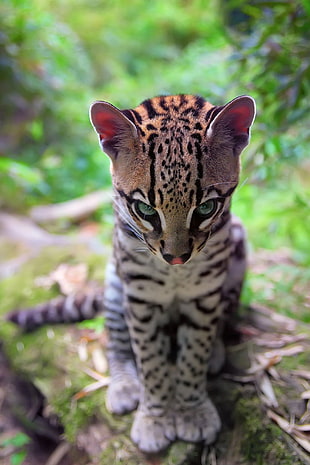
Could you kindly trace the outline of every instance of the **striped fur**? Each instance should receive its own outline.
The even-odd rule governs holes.
[[[142,451],[155,452],[167,447],[174,439],[213,442],[220,427],[220,419],[207,393],[207,370],[217,370],[224,357],[220,339],[220,330],[223,313],[235,308],[238,304],[245,268],[245,238],[242,224],[230,214],[230,199],[237,185],[239,176],[239,155],[249,142],[249,131],[255,115],[255,105],[252,97],[238,97],[224,106],[213,106],[202,98],[188,95],[150,98],[133,110],[120,110],[106,102],[96,102],[91,106],[90,116],[102,148],[110,158],[114,191],[115,223],[113,257],[108,267],[103,302],[109,334],[108,353],[111,381],[107,394],[107,406],[113,413],[122,414],[138,407],[131,434],[133,440]]]
[[[95,286],[76,293],[70,294],[66,296],[61,296],[33,307],[25,308],[22,310],[16,310],[12,311],[7,315],[7,319],[22,328],[25,332],[29,332],[47,324],[60,324],[78,322],[93,318],[103,312],[103,289]]]

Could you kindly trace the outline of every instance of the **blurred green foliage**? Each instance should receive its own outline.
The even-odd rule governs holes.
[[[109,160],[100,152],[88,119],[88,106],[94,99],[105,99],[123,108],[135,106],[147,97],[169,93],[188,93],[201,94],[215,104],[223,103],[239,94],[249,93],[257,99],[258,115],[253,131],[252,142],[243,157],[243,186],[239,189],[234,208],[245,219],[254,247],[292,247],[302,262],[310,263],[308,242],[310,233],[309,215],[310,165],[307,159],[307,148],[310,138],[309,94],[310,80],[310,11],[308,0],[194,0],[190,2],[179,0],[163,1],[123,0],[2,0],[0,7],[1,134],[0,139],[0,207],[22,212],[33,204],[66,200],[109,184]]]

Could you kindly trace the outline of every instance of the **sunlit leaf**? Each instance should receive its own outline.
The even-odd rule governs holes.
[[[20,451],[18,452],[14,452],[16,453],[12,454],[10,461],[11,465],[21,465],[24,461],[26,457],[27,453],[26,451]]]

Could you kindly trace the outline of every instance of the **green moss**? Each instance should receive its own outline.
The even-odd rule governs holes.
[[[48,337],[48,328],[41,328],[34,333],[22,334],[17,331],[13,334],[10,340],[5,339],[5,351],[9,358],[14,369],[18,372],[30,379],[38,377],[38,375],[43,379],[49,379],[55,377],[58,372],[57,364],[53,364],[53,358],[61,355],[64,347],[64,341],[61,342],[63,330],[59,328],[58,333],[58,338],[59,342],[55,345],[57,331],[53,331]],[[11,332],[13,332],[11,327]],[[52,339],[51,334],[53,335]]]
[[[236,418],[236,422],[241,425],[242,434],[241,451],[242,455],[247,461],[246,463],[252,465],[293,465],[303,465],[297,456],[288,449],[284,439],[282,431],[265,417],[260,406],[260,402],[258,398],[243,398],[238,401],[235,412]]]
[[[260,303],[269,307],[284,315],[304,322],[309,324],[309,312],[307,308],[307,292],[310,275],[309,267],[303,266],[297,263],[289,264],[281,262],[287,261],[285,253],[281,260],[281,252],[278,252],[278,264],[270,264],[264,255],[261,258],[259,254],[254,258],[257,263],[253,263],[252,268],[248,270],[248,278],[244,287],[243,294],[243,300],[247,305],[253,302]]]
[[[201,443],[196,444],[192,444],[178,441],[171,446],[169,450],[169,455],[166,461],[162,463],[169,465],[193,465],[197,464],[202,463],[202,449],[203,447]]]
[[[100,463],[107,464],[115,464],[113,463],[128,465],[144,465],[143,455],[138,451],[131,441],[127,435],[120,435],[116,438],[113,438],[109,443],[101,455],[100,459]]]
[[[303,369],[301,368],[308,369],[310,365],[310,350],[305,351],[293,356],[287,356],[282,358],[280,367],[288,373],[290,370]],[[309,341],[310,339],[310,333],[309,335]]]
[[[78,435],[92,423],[105,424],[112,434],[107,440],[107,446],[102,455],[102,463],[119,463],[139,465],[146,461],[129,439],[132,420],[132,415],[117,417],[110,414],[105,407],[105,388],[100,389],[79,400],[74,399],[75,394],[94,381],[84,373],[83,368],[90,365],[90,360],[82,362],[79,357],[77,349],[80,343],[80,331],[75,327],[46,327],[29,334],[21,334],[11,323],[3,323],[0,327],[0,336],[4,342],[6,352],[15,370],[30,379],[45,396],[50,407],[58,416],[65,429],[65,437],[74,443]],[[234,422],[229,420],[220,435],[216,446],[218,457],[229,457],[233,447],[240,463],[250,465],[301,465],[300,460],[292,454],[286,444],[284,433],[267,419],[261,410],[260,403],[253,388],[248,390],[228,381],[221,380],[219,387],[211,388],[224,420],[231,417],[234,409]],[[27,263],[13,276],[0,282],[1,315],[15,307],[31,306],[60,294],[55,286],[49,290],[34,286],[36,276],[47,275],[61,263],[89,263],[89,278],[103,281],[106,258],[89,252],[88,247],[76,245],[68,247],[50,247],[43,249],[39,255]],[[190,444],[178,442],[173,444],[165,456],[161,456],[162,464],[173,465],[187,465],[198,462],[199,450]],[[310,354],[305,352],[294,357],[284,357],[278,369],[289,370],[310,365]],[[247,367],[248,363],[244,348],[240,346],[240,355],[234,347],[232,354],[240,367]],[[278,398],[287,396],[280,385]],[[230,429],[235,422],[233,434]],[[236,434],[241,445],[237,444]]]
[[[41,328],[31,333],[24,334],[11,323],[3,322],[0,326],[0,337],[3,342],[4,349],[15,371],[35,384],[47,399],[49,405],[59,417],[65,429],[65,436],[73,442],[76,437],[77,432],[86,425],[94,415],[100,416],[113,428],[117,428],[118,424],[105,410],[103,388],[78,401],[73,400],[75,394],[94,381],[83,372],[83,363],[79,358],[77,351],[80,333],[74,326],[49,326]],[[4,280],[0,281],[1,316],[13,309],[34,306],[60,294],[57,286],[47,289],[35,286],[35,277],[47,275],[62,263],[88,263],[90,280],[104,281],[104,277],[106,257],[92,253],[86,245],[73,244],[65,247],[47,247],[42,249],[38,255],[24,264],[15,275]]]
[[[68,441],[75,442],[78,433],[87,428],[90,423],[94,423],[105,424],[111,432],[111,435],[120,434],[126,434],[129,438],[129,433],[132,421],[132,416],[130,415],[119,417],[113,415],[108,412],[105,405],[105,394],[103,389],[98,390],[79,400],[74,400],[74,395],[90,382],[83,381],[80,385],[79,379],[74,379],[71,387],[66,389],[49,399],[51,405],[53,409],[58,416],[65,429],[65,435]]]
[[[48,247],[43,248],[39,255],[26,262],[18,271],[14,276],[8,278],[0,281],[0,296],[1,302],[0,315],[3,315],[7,312],[15,308],[22,308],[40,303],[59,295],[59,291],[56,285],[49,289],[39,287],[35,285],[35,279],[39,276],[44,276],[55,270],[61,263],[67,263],[71,264],[80,263],[87,263],[89,267],[89,279],[94,279],[103,283],[105,270],[106,256],[99,255],[90,252],[89,248],[84,245],[78,244],[73,244],[69,246]]]
[[[86,399],[82,399],[78,401],[73,400],[76,393],[78,392],[77,384],[75,381],[72,386],[57,394],[50,402],[55,412],[58,416],[65,430],[65,436],[68,441],[74,442],[76,439],[77,432],[85,427],[98,409],[98,405],[95,404],[91,395]]]
[[[111,439],[101,456],[101,463],[106,464],[113,463],[128,465],[146,465],[146,456],[135,447],[130,439],[128,434],[124,435],[123,434]],[[187,465],[196,464],[200,461],[201,449],[199,446],[178,441],[172,444],[168,450],[160,454],[157,454],[152,457],[149,456],[147,463],[160,463],[163,465]]]
[[[7,260],[13,259],[22,254],[27,252],[27,247],[23,244],[19,242],[10,240],[5,237],[1,236],[0,247],[0,253],[1,261],[3,262]]]

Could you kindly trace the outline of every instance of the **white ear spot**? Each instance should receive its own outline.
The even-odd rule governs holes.
[[[211,125],[208,129],[206,134],[207,138],[211,138],[213,133],[213,129]]]

